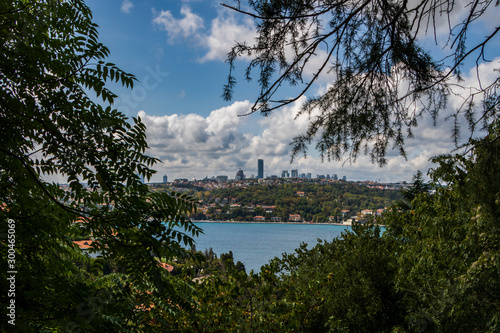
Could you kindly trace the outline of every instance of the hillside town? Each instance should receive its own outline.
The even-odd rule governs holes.
[[[323,177],[313,178],[278,178],[232,180],[216,178],[190,181],[186,179],[178,179],[171,183],[153,183],[149,184],[152,191],[160,191],[171,190],[187,193],[198,199],[199,205],[193,220],[248,222],[336,223],[349,225],[355,222],[362,222],[371,217],[375,218],[382,215],[388,205],[398,197],[398,193],[406,186],[406,182],[396,183],[381,183],[374,181],[349,181]],[[357,203],[353,193],[360,196],[385,197],[392,198],[384,202],[368,202],[364,208],[362,203]],[[332,199],[339,201],[330,205],[332,209],[324,209],[324,214],[309,215],[310,206],[321,206]],[[308,208],[293,209],[294,204],[301,205],[307,204]],[[327,191],[318,197],[318,191]],[[276,192],[274,198],[270,193]],[[256,195],[262,195],[267,197],[256,197]]]

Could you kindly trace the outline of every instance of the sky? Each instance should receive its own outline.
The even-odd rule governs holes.
[[[235,41],[251,41],[255,36],[255,25],[249,18],[221,6],[218,0],[88,0],[87,5],[93,10],[95,22],[99,25],[99,40],[110,49],[109,61],[137,77],[138,81],[132,91],[118,85],[110,87],[119,97],[114,106],[129,117],[140,117],[147,127],[148,154],[162,160],[155,167],[157,172],[150,181],[161,182],[165,174],[170,181],[178,178],[199,179],[220,175],[234,178],[238,170],[242,169],[247,177],[257,174],[257,159],[263,159],[265,176],[280,175],[283,170],[297,169],[299,173],[324,174],[346,176],[348,180],[368,180],[384,182],[411,181],[412,176],[420,169],[425,175],[432,165],[429,159],[436,155],[450,152],[454,147],[450,132],[450,123],[443,112],[435,127],[427,116],[421,119],[413,139],[407,139],[407,160],[394,151],[388,151],[387,165],[380,167],[371,163],[368,157],[360,156],[355,162],[345,159],[341,161],[322,161],[312,147],[307,158],[299,158],[290,163],[290,143],[293,137],[306,131],[308,120],[306,116],[295,117],[301,102],[275,111],[267,118],[257,114],[247,115],[258,93],[257,84],[243,81],[242,71],[247,63],[245,58],[237,62],[237,76],[239,80],[232,101],[226,102],[221,96],[229,68],[225,62],[227,53]],[[464,83],[478,87],[477,73],[482,73],[484,82],[495,77],[494,69],[500,67],[500,43],[497,36],[488,50],[489,62],[477,66],[473,61],[464,70]],[[482,29],[470,31],[471,38],[480,37],[498,21],[500,7],[491,7],[481,25]],[[311,95],[324,89],[329,84],[326,75],[311,90]],[[463,100],[459,93],[450,97],[449,108],[458,107]],[[431,40],[422,38],[422,44],[440,51]],[[464,1],[460,0],[456,5],[465,7]]]

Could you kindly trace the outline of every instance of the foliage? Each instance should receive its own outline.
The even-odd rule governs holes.
[[[244,188],[238,188],[216,189],[209,192],[203,199],[204,203],[211,203],[218,199],[227,199],[227,203],[234,203],[243,206],[253,206],[257,205],[274,206],[272,214],[266,214],[262,208],[257,207],[251,212],[244,208],[235,208],[222,204],[221,209],[229,214],[214,215],[212,210],[207,213],[217,219],[247,219],[247,214],[251,221],[255,215],[267,216],[268,220],[273,216],[281,217],[283,221],[287,221],[290,214],[299,214],[307,221],[327,222],[330,216],[340,215],[340,210],[349,210],[349,214],[355,214],[363,209],[382,209],[389,206],[401,196],[398,190],[383,190],[345,182],[322,184],[308,183],[304,182],[278,185],[256,185]],[[304,192],[304,197],[297,196],[297,192]]]
[[[407,210],[411,208],[411,203],[417,195],[426,193],[428,195],[431,191],[431,184],[425,183],[421,171],[419,170],[416,175],[414,175],[411,185],[407,187],[402,190],[402,199],[396,202],[396,204],[399,209],[403,209]]]
[[[180,244],[190,246],[200,230],[190,222],[187,216],[195,207],[195,202],[187,196],[174,193],[150,193],[147,186],[141,183],[140,177],[148,178],[155,172],[152,168],[157,160],[144,154],[147,148],[144,123],[135,118],[131,121],[111,106],[116,96],[106,86],[112,83],[133,87],[135,77],[104,61],[110,51],[98,41],[97,25],[93,23],[91,10],[81,0],[1,1],[0,52],[0,176],[1,233],[6,236],[9,228],[15,232],[15,257],[10,270],[15,272],[15,297],[10,299],[2,293],[2,303],[15,300],[17,328],[28,331],[74,331],[103,330],[130,331],[149,324],[155,313],[177,311],[176,305],[189,297],[190,287],[168,276],[156,261],[155,256],[172,258],[190,255]],[[94,250],[120,267],[120,272],[109,275],[88,274],[80,263],[89,261],[71,241],[83,235],[92,235]],[[0,241],[3,262],[7,261],[10,238]],[[60,177],[68,183],[67,189],[45,180],[51,177]],[[1,272],[2,287],[6,287],[6,269]],[[82,219],[83,230],[72,223]],[[156,305],[148,311],[136,311],[147,307],[151,303]],[[100,99],[104,106],[94,101]]]
[[[474,146],[468,157],[447,155],[434,159],[440,165],[432,174],[434,181],[445,181],[449,186],[437,188],[436,193],[432,195],[424,193],[415,197],[410,210],[388,217],[388,233],[401,243],[398,259],[399,270],[397,288],[407,291],[409,320],[419,322],[428,330],[465,332],[478,331],[498,331],[499,325],[500,285],[497,278],[500,271],[499,250],[500,232],[498,223],[500,215],[499,143],[497,138],[499,133],[498,123],[494,123],[490,128],[489,135],[481,140],[473,140]]]
[[[243,76],[250,81],[255,70],[261,90],[251,111],[267,114],[277,108],[293,103],[310,91],[313,84],[324,74],[330,79],[327,88],[315,97],[309,95],[300,112],[311,116],[307,132],[294,137],[292,157],[306,152],[313,140],[317,138],[316,147],[325,158],[340,159],[347,151],[353,159],[364,152],[369,154],[373,162],[384,164],[387,151],[393,145],[405,156],[404,144],[423,114],[429,114],[436,120],[438,113],[446,107],[447,98],[460,78],[463,65],[475,57],[478,64],[489,60],[488,48],[500,30],[498,26],[487,27],[481,23],[482,15],[498,6],[498,2],[471,0],[464,7],[452,1],[428,1],[315,0],[283,1],[249,0],[246,7],[237,0],[238,7],[225,6],[253,18],[257,28],[255,43],[237,42],[228,55],[229,73],[223,96],[230,100],[236,84],[235,63],[238,58],[251,58]],[[452,135],[456,143],[460,134],[459,116],[463,116],[472,131],[477,130],[498,118],[498,75],[491,83],[478,72],[479,88],[464,95],[464,103],[453,112]],[[421,43],[422,36],[438,42],[442,30],[449,34],[443,38],[445,45],[438,45],[444,53],[443,59],[434,59]],[[469,38],[468,32],[472,28],[484,30],[484,38]],[[292,98],[289,91],[282,91],[287,84],[297,89]]]
[[[353,227],[353,231],[345,231],[340,239],[335,239],[330,243],[320,243],[308,251],[304,245],[293,254],[285,256],[281,259],[276,259],[262,268],[264,280],[269,284],[262,291],[271,293],[270,297],[275,304],[269,304],[270,308],[265,311],[275,321],[280,323],[279,330],[291,332],[325,332],[350,331],[355,332],[384,331],[402,319],[401,309],[398,304],[399,296],[393,289],[394,259],[393,247],[391,240],[383,238],[378,227],[366,227],[358,225]]]

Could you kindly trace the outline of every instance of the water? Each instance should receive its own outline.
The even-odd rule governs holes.
[[[283,253],[293,253],[296,248],[303,242],[308,243],[308,248],[312,248],[316,244],[318,238],[329,241],[340,236],[342,231],[349,227],[345,226],[314,224],[292,224],[270,223],[236,223],[196,222],[195,224],[203,229],[204,233],[197,238],[195,238],[197,250],[202,251],[211,247],[215,253],[219,256],[223,253],[233,252],[235,264],[238,260],[244,264],[247,272],[254,271],[259,272],[261,266],[267,263],[275,257],[281,257]]]

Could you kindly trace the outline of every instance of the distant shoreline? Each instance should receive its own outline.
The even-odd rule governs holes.
[[[323,223],[319,222],[264,222],[242,221],[232,221],[212,220],[190,220],[194,223],[232,223],[239,224],[237,223],[244,224],[284,224],[307,225],[322,225],[343,226],[350,227],[353,225],[351,224],[337,223],[327,222]],[[382,227],[386,227],[386,225],[379,224],[376,226]]]
[[[351,224],[337,223],[326,222],[324,223],[320,223],[312,222],[314,223],[304,222],[264,222],[242,221],[233,221],[211,220],[192,220],[192,222],[197,223],[239,223],[244,224],[242,223],[253,224],[287,224],[308,225],[326,225],[347,226],[352,226]]]

